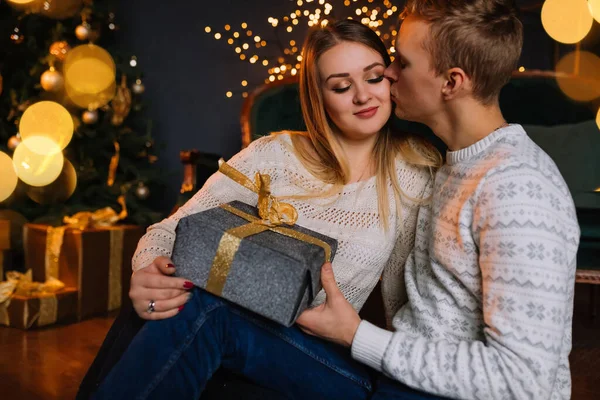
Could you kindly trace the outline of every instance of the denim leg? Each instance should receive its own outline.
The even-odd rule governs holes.
[[[349,350],[307,335],[295,327],[286,328],[240,309],[200,289],[194,289],[194,295],[181,313],[170,319],[148,322],[135,338],[126,352],[96,393],[97,399],[142,399],[149,398],[198,399],[208,380],[221,365],[262,385],[280,392],[291,398],[306,399],[367,399],[371,388],[369,370],[365,367],[351,359]]]
[[[446,398],[441,397],[414,389],[400,382],[392,380],[384,376],[380,376],[376,383],[374,392],[370,399],[373,400],[442,400]]]

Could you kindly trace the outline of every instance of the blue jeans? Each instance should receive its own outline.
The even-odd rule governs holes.
[[[251,314],[200,289],[194,289],[192,297],[181,312],[173,318],[157,321],[149,321],[136,336],[123,356],[106,378],[94,397],[100,399],[190,399],[197,400],[210,377],[221,366],[240,374],[261,385],[276,390],[291,399],[367,399],[371,390],[371,370],[352,359],[348,349],[305,334],[296,327],[286,328]]]
[[[276,391],[290,399],[367,399],[371,397],[374,371],[353,360],[348,349],[306,334],[296,327],[286,328],[243,310],[200,289],[193,289],[193,296],[179,314],[173,318],[157,321],[149,321],[136,336],[120,360],[108,375],[96,393],[94,399],[198,399],[207,382],[215,371],[221,366],[246,377],[260,385]],[[379,399],[404,398],[406,386],[392,383],[386,386]],[[390,397],[390,387],[397,387],[397,397]],[[433,397],[405,397],[412,399],[434,398]]]

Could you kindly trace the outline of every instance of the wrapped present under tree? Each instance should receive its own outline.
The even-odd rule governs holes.
[[[10,222],[7,220],[0,220],[0,281],[4,280],[4,272],[8,269],[9,257],[8,251],[10,248]]]
[[[36,224],[26,224],[24,231],[25,261],[26,269],[31,269],[33,280],[42,282],[53,277],[59,279],[67,285],[77,288],[79,301],[77,314],[80,319],[114,310],[121,306],[123,299],[127,299],[131,272],[130,262],[143,232],[141,227],[133,225],[113,225],[120,217],[110,209],[103,209],[93,213],[86,213],[64,218],[68,225],[58,227]]]
[[[10,270],[7,274],[7,280],[0,283],[0,325],[24,329],[28,329],[50,325],[61,322],[72,321],[76,319],[77,305],[77,290],[72,287],[65,287],[64,283],[52,278],[43,283],[32,281],[31,270],[24,274]]]

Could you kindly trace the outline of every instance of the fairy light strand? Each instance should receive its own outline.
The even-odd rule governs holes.
[[[263,68],[266,74],[259,84],[279,81],[298,74],[302,57],[301,39],[307,28],[327,25],[331,20],[354,19],[374,30],[384,42],[393,61],[395,52],[394,43],[396,37],[399,9],[388,0],[345,0],[339,5],[334,7],[333,0],[297,0],[289,13],[279,17],[268,17],[266,21],[271,32],[263,35],[245,22],[224,25],[221,29],[209,26],[204,27],[206,34],[212,35],[215,40],[225,42],[236,54],[241,61]],[[245,77],[241,81],[241,88],[237,90],[228,90],[226,94],[227,99],[239,94],[246,98],[254,85]]]

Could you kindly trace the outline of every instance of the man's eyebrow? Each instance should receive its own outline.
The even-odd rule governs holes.
[[[337,74],[333,74],[329,75],[325,81],[326,83],[329,79],[334,78],[348,77],[351,75],[348,73],[335,73]],[[366,72],[376,67],[377,66],[381,66],[385,68],[385,65],[379,62],[376,62],[364,68],[363,71]]]

